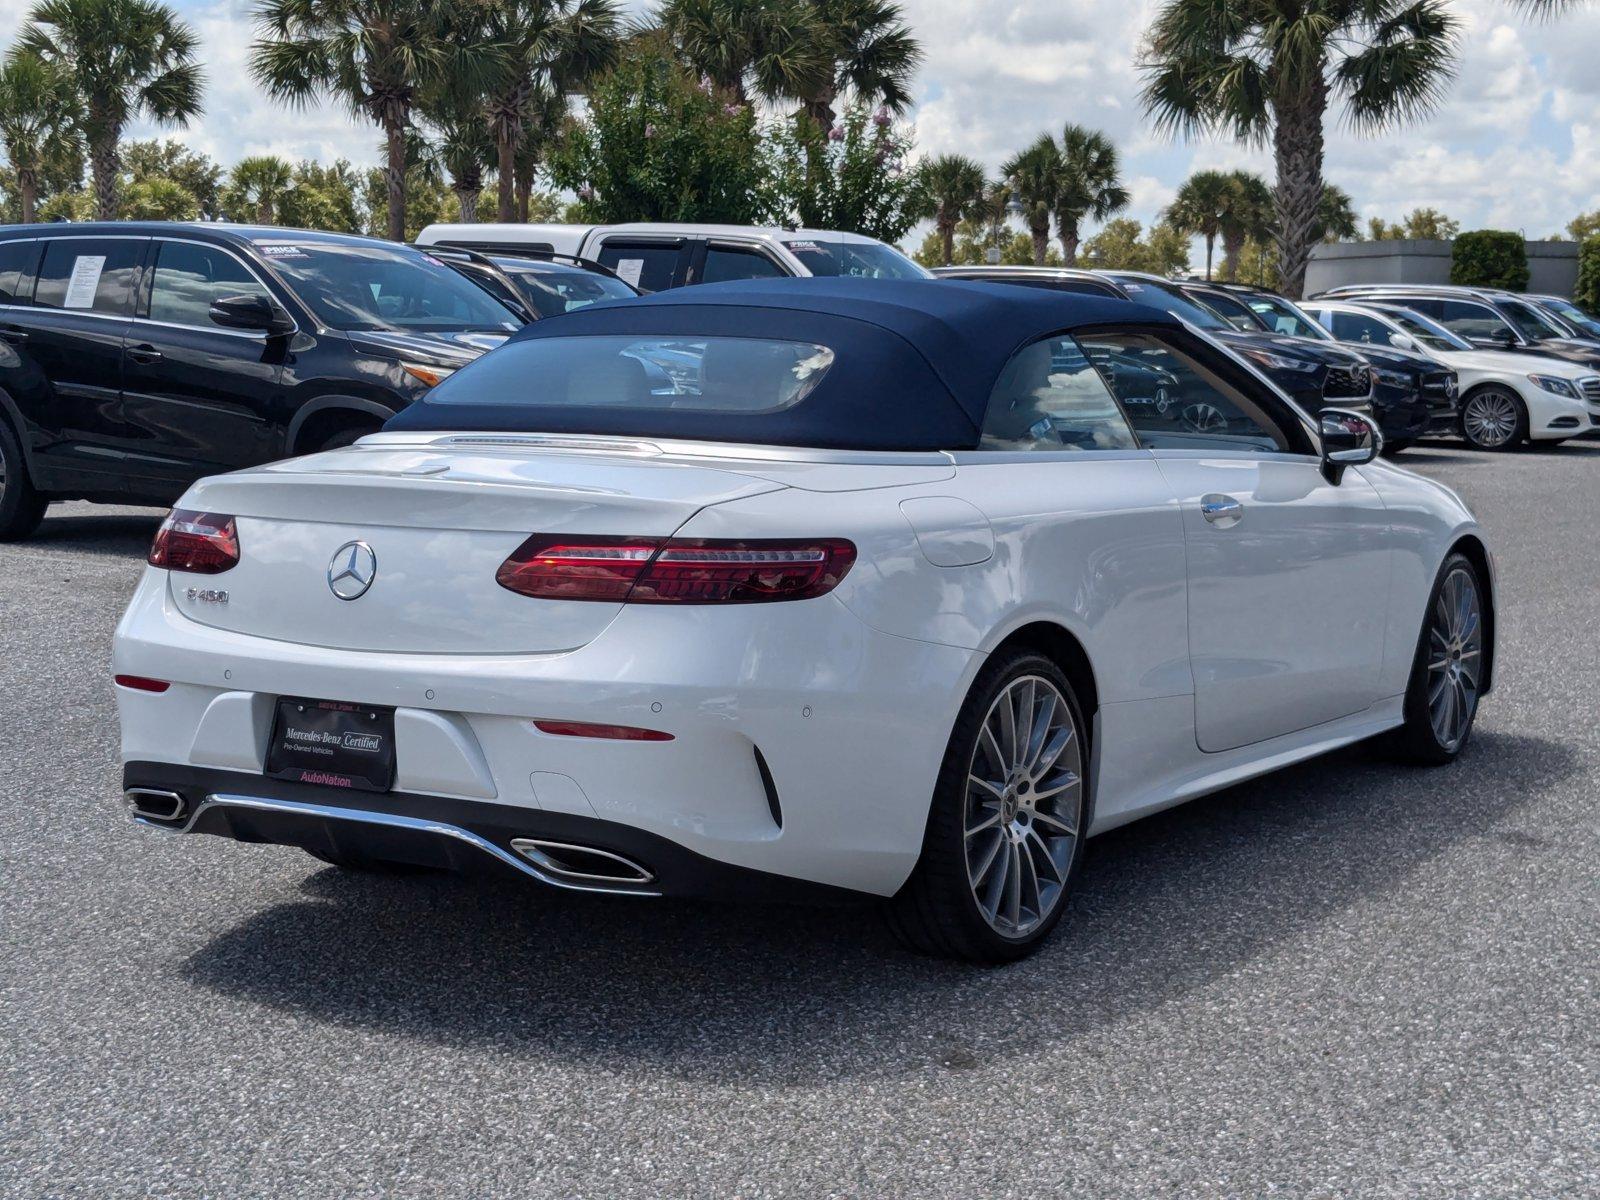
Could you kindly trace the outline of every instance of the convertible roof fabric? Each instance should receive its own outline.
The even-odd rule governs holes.
[[[502,347],[460,371],[388,423],[386,429],[575,432],[876,450],[962,449],[976,446],[986,404],[1001,371],[1019,348],[1050,334],[1112,324],[1177,325],[1168,314],[1121,300],[965,280],[872,280],[834,277],[745,281],[687,287],[636,299],[601,303],[527,326]],[[720,336],[793,340],[831,347],[835,362],[806,399],[782,412],[753,413],[540,404],[538,342],[544,339],[603,335],[675,338]]]

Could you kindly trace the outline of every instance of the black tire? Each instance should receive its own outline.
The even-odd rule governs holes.
[[[909,948],[928,955],[992,964],[1015,961],[1031,953],[1049,936],[1065,909],[1082,858],[1088,795],[1088,735],[1080,704],[1067,677],[1055,662],[1031,650],[1018,650],[993,657],[980,672],[958,716],[938,776],[920,860],[909,879],[885,908],[889,927]],[[1028,781],[1005,785],[1006,802],[991,788],[975,791],[968,782],[970,769],[979,765],[979,740],[998,700],[1016,683],[1032,697],[1040,679],[1064,700],[1073,735],[1040,774],[1039,787],[1054,785],[1074,770],[1078,780],[1055,800],[1017,798],[1029,790]],[[977,892],[997,878],[979,865],[974,883],[968,858],[968,823],[990,804],[996,814],[993,851],[974,841],[974,854],[1007,857],[999,904],[1010,902],[1011,863],[1015,863],[1019,905],[1026,873],[1033,877],[1033,922],[1023,933],[1002,932],[982,910]],[[1069,819],[1074,832],[1070,842],[1054,829]],[[1027,829],[1010,850],[1007,830]],[[1054,744],[1056,737],[1046,720],[1044,742]],[[1047,913],[1044,893],[1045,887],[1054,890]],[[1047,689],[1039,689],[1042,713]]]
[[[1410,439],[1394,439],[1385,441],[1383,448],[1383,455],[1388,456],[1396,455],[1414,446],[1414,441]]]
[[[343,870],[361,873],[405,875],[427,873],[430,868],[408,863],[373,858],[350,852],[326,851],[304,848],[308,855],[330,866]]]
[[[1468,743],[1475,720],[1488,647],[1486,637],[1485,585],[1475,565],[1465,556],[1453,552],[1442,565],[1425,611],[1404,704],[1405,723],[1391,734],[1391,747],[1401,760],[1418,765],[1437,766],[1453,762]],[[1440,655],[1453,660],[1459,669],[1472,662],[1470,681],[1457,696],[1470,694],[1470,703],[1464,727],[1456,738],[1444,738],[1434,718],[1434,686],[1440,681],[1434,666]],[[1455,579],[1471,589],[1476,605],[1475,652],[1468,651],[1469,659],[1452,650],[1457,641],[1446,631],[1439,637],[1448,606],[1441,607]],[[1446,679],[1445,688],[1454,686]]]
[[[35,488],[28,472],[20,441],[6,420],[0,417],[0,541],[21,540],[31,535],[42,521],[49,499]]]
[[[315,446],[308,449],[305,453],[318,453],[349,446],[362,437],[378,431],[378,426],[358,425],[339,430],[325,438]]]
[[[1529,420],[1526,408],[1520,397],[1508,389],[1493,385],[1476,389],[1462,400],[1458,427],[1462,437],[1473,448],[1485,451],[1506,451],[1518,449],[1527,441],[1529,430]],[[1509,433],[1502,438],[1498,436],[1488,437],[1482,433],[1480,424],[1470,417],[1475,407],[1493,405],[1502,411],[1508,403],[1513,416]],[[1506,428],[1501,421],[1500,428]]]

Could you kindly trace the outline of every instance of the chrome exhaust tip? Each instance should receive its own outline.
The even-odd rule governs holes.
[[[186,801],[180,794],[167,790],[143,788],[130,788],[125,791],[124,798],[134,816],[158,821],[173,821],[182,817],[186,809]]]
[[[639,863],[613,852],[593,847],[534,839],[520,838],[511,840],[511,848],[545,872],[561,880],[599,887],[610,885],[620,887],[634,887],[652,883],[655,879],[654,873]]]

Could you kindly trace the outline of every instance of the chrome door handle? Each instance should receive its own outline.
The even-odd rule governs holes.
[[[1207,522],[1223,528],[1227,528],[1237,524],[1243,517],[1243,504],[1236,498],[1228,495],[1212,493],[1202,496],[1200,506],[1201,514]]]
[[[150,344],[146,343],[129,348],[127,352],[129,358],[134,362],[140,364],[152,364],[163,359],[162,353]]]

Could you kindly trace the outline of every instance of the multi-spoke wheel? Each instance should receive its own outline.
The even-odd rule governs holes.
[[[1487,450],[1509,449],[1521,444],[1527,434],[1526,414],[1520,399],[1506,389],[1492,386],[1480,389],[1471,394],[1462,405],[1460,418],[1463,437],[1475,448]]]
[[[891,925],[912,947],[931,953],[994,963],[1018,958],[1039,944],[1059,918],[1081,853],[1086,796],[1084,726],[1071,685],[1055,662],[1027,651],[1005,655],[982,671],[958,719],[941,773],[919,866],[890,907]]]
[[[1408,757],[1427,763],[1444,763],[1456,758],[1470,736],[1486,671],[1485,603],[1478,571],[1467,559],[1458,554],[1447,559],[1436,584],[1425,619],[1405,705],[1406,724],[1398,731],[1399,744]]]
[[[35,489],[29,476],[19,440],[4,418],[0,416],[0,540],[24,539],[38,527],[49,501]]]

